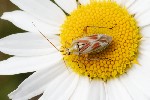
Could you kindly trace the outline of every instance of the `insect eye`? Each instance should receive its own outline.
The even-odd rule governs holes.
[[[79,48],[79,44],[77,44],[77,48]]]

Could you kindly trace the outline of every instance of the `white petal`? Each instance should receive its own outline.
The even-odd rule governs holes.
[[[15,91],[10,94],[9,93],[9,98],[11,99],[20,100],[31,99],[31,98],[44,92],[47,88],[48,84],[61,75],[62,75],[63,72],[65,72],[66,68],[64,67],[62,63],[64,63],[62,62],[60,63],[59,63],[55,65],[54,66],[56,67],[52,67],[44,69],[34,73],[35,74],[33,74],[23,82],[22,83]]]
[[[30,56],[45,55],[50,54],[56,52],[58,52],[40,33],[38,34],[40,35],[34,34],[28,32],[26,33],[20,33],[11,35],[4,38],[0,39],[0,51],[6,53],[10,55],[23,56]],[[59,39],[59,37],[54,35],[50,35],[52,36],[47,37],[55,46],[59,48],[60,44]]]
[[[7,20],[11,22],[18,27],[24,30],[32,32],[38,32],[39,29],[42,33],[49,35],[47,34],[56,34],[60,33],[59,31],[59,27],[55,27],[52,25],[46,23],[41,20],[38,19],[23,11],[21,11],[17,10],[19,11],[8,12],[4,13],[1,18]],[[38,27],[36,27],[32,24],[34,24]]]
[[[150,38],[150,31],[149,33],[150,29],[150,25],[149,27],[145,27],[141,29],[141,33],[144,37],[145,39],[145,37],[148,38],[146,37]]]
[[[145,40],[142,40],[140,43],[140,47],[139,45],[140,49],[139,47],[139,52],[145,54],[150,57],[149,53],[150,55],[150,39],[149,38],[145,38]]]
[[[148,11],[149,8],[150,10],[150,5],[149,7],[150,1],[148,0],[143,0],[145,1],[141,0],[137,0],[134,2],[133,3],[128,9],[130,13],[135,14],[137,15],[135,16],[137,16],[141,15],[147,11]]]
[[[150,92],[149,93],[150,89],[150,88],[147,87],[150,87],[150,78],[149,80],[150,75],[149,70],[150,72],[150,67],[148,70],[147,68],[143,66],[140,67],[136,65],[133,67],[135,67],[134,70],[130,71],[129,76],[130,79],[135,81],[132,82],[136,85],[135,86],[139,87],[138,88],[141,92],[143,94],[147,97],[149,98],[148,100],[150,99]]]
[[[77,6],[76,0],[54,0],[59,6],[69,14],[74,10],[78,7]]]
[[[120,79],[121,82],[128,91],[132,97],[133,99],[134,100],[149,100],[142,92],[136,85],[136,84],[133,83],[134,79],[131,80],[127,75],[123,75]]]
[[[118,4],[124,7],[125,6],[125,2],[128,2],[125,0],[115,0]]]
[[[50,83],[48,85],[49,88],[45,90],[48,91],[48,89],[50,93],[54,93],[53,92],[60,84],[61,82],[62,84],[62,80],[63,81],[70,75],[69,71],[66,70],[66,71],[55,79]],[[44,99],[46,94],[45,95],[45,91],[44,93],[40,98],[39,100],[46,100]],[[50,90],[50,88],[51,88],[51,89]]]
[[[43,99],[46,100],[68,100],[71,95],[76,87],[77,84],[79,79],[79,76],[73,73],[71,73],[65,80],[60,83],[62,84],[58,83],[60,84],[55,88],[56,89],[52,91],[53,86],[51,84],[49,87],[45,93],[44,92]]]
[[[89,91],[87,96],[88,96],[87,100],[106,100],[105,88],[104,85],[106,83],[99,81],[101,80],[93,80],[90,85]]]
[[[136,18],[137,21],[139,26],[143,27],[149,25],[150,25],[150,11],[148,11],[144,13],[137,17]]]
[[[125,5],[127,9],[128,8],[133,5],[136,1],[137,0],[123,0],[125,1]]]
[[[106,96],[106,100],[109,100],[108,90],[107,87],[107,83],[104,84]]]
[[[137,0],[115,0],[117,3],[123,7],[126,7],[127,9],[131,7],[136,1]]]
[[[150,13],[149,15],[150,11],[149,13],[150,8],[149,3],[150,5],[150,1],[149,0],[145,0],[143,3],[143,0],[136,0],[129,9],[128,9],[130,13],[135,14],[135,18],[137,19],[139,26],[144,26],[150,24],[150,18],[149,20]]]
[[[31,72],[46,68],[47,67],[55,67],[52,65],[54,65],[59,62],[60,62],[61,58],[62,60],[61,54],[57,53],[54,54],[53,54],[46,56],[30,57],[12,57],[7,60],[1,61],[0,64],[0,74],[3,75],[10,75],[22,73]]]
[[[109,100],[132,100],[132,98],[128,92],[125,88],[119,81],[118,79],[115,79],[111,80],[111,81],[107,83],[108,94]]]
[[[141,66],[141,65],[145,67],[150,68],[148,65],[149,65],[150,54],[149,51],[147,51],[143,49],[144,50],[140,49],[141,50],[138,56],[137,61],[139,62],[139,66]]]
[[[83,5],[89,4],[90,2],[90,0],[79,0],[79,2]]]
[[[70,98],[69,100],[87,100],[89,88],[90,86],[90,82],[88,78],[86,77],[80,77],[78,84],[74,92]]]
[[[139,49],[143,51],[140,51],[140,54],[144,55],[146,57],[150,58],[150,52],[147,50]],[[148,63],[148,65],[149,65],[149,64]]]
[[[150,74],[149,72],[150,72],[149,62],[150,56],[150,55],[139,54],[137,60],[139,64],[134,64],[132,69],[130,70],[129,70],[128,74],[131,76],[137,76],[138,79],[138,76],[140,80],[142,76],[144,80],[144,78],[149,78]],[[150,79],[145,80],[148,82],[149,81],[150,83]]]
[[[145,59],[145,61],[147,61],[147,57],[149,57],[150,58],[150,40],[149,40],[149,37],[148,38],[144,38],[144,36],[140,42],[140,45],[139,45],[139,52],[140,54],[138,55],[138,58],[140,58],[138,61],[141,61],[142,60],[143,61],[143,59]],[[141,55],[143,55],[141,60]],[[148,65],[150,65],[148,64]],[[143,57],[144,56],[144,57]],[[146,59],[145,58],[146,58]],[[149,63],[149,62],[148,63]]]
[[[37,100],[44,100],[43,96],[42,96]]]
[[[135,69],[140,68],[139,72],[141,69],[141,71],[145,70],[144,71],[147,76],[150,76],[149,70],[150,71],[149,63],[150,55],[139,54],[138,57],[137,62],[138,60],[139,64],[137,68]],[[135,68],[137,66],[136,64]],[[138,70],[137,71],[138,73]]]
[[[54,25],[59,26],[64,23],[64,21],[66,17],[62,10],[49,0],[11,0],[11,2],[12,2],[18,6],[18,7],[27,12],[31,14],[32,15],[33,15],[39,19],[40,19],[46,22],[47,23]]]

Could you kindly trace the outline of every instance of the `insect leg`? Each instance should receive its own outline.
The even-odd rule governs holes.
[[[72,73],[71,72],[67,66],[66,62],[65,61],[63,57],[63,59],[64,63],[68,71],[68,72]]]
[[[78,8],[80,5],[82,4],[78,1],[80,0],[76,0]]]
[[[95,26],[86,26],[83,31],[86,33],[87,33],[87,28],[91,27],[94,28],[104,28],[108,29],[112,29],[118,24],[115,24],[115,26],[109,28],[107,27]]]
[[[133,14],[130,16],[135,17],[136,14]]]
[[[86,26],[83,31],[86,33],[87,33],[87,29],[90,27],[95,28],[108,28],[106,27],[94,26]]]

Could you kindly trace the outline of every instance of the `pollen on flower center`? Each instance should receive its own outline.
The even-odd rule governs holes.
[[[115,2],[109,1],[100,1],[99,2],[94,1],[87,5],[81,6],[80,6],[70,14],[62,26],[61,35],[60,34],[62,47],[65,51],[67,49],[65,48],[70,48],[73,41],[83,37],[88,36],[95,34],[105,34],[111,36],[113,39],[112,43],[104,50],[98,53],[90,54],[88,54],[88,59],[86,55],[77,55],[73,54],[69,55],[64,55],[64,62],[65,60],[67,66],[77,73],[84,76],[88,76],[89,78],[96,79],[101,79],[105,81],[114,77],[117,77],[125,73],[130,68],[131,68],[133,63],[136,63],[136,59],[138,55],[138,49],[139,41],[141,37],[140,35],[140,31],[137,25],[136,21],[133,16],[128,13],[127,9],[124,8],[120,6]],[[86,26],[99,26],[97,27],[89,27],[87,30],[87,34],[83,31]],[[106,27],[104,28],[97,28],[99,27]]]

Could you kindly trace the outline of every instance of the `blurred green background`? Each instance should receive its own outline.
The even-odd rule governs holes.
[[[17,87],[24,79],[28,77],[31,73],[27,73],[29,74],[23,74],[8,76],[0,76],[0,100],[9,100],[8,96],[7,95],[12,91],[17,88]],[[3,20],[0,19],[0,38],[2,38],[8,35],[20,32],[22,32],[24,31],[16,27],[10,22]],[[0,0],[0,16],[5,12],[7,12],[19,9],[18,7],[17,7],[8,0]],[[9,56],[0,52],[0,61],[7,59]],[[34,98],[31,100],[35,100],[38,98]]]

